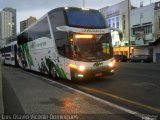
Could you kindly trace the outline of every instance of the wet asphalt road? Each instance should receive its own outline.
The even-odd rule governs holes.
[[[78,82],[76,85],[69,82],[67,82],[63,81],[64,84],[67,84],[73,87],[87,92],[104,99],[107,100],[111,101],[115,103],[126,107],[127,108],[146,114],[160,114],[160,64],[146,63],[117,63],[115,71],[115,75],[99,79],[92,81],[92,80],[85,82]]]
[[[81,114],[87,113],[90,114],[96,114],[100,111],[102,111],[98,113],[105,115],[111,114],[112,120],[114,115],[115,119],[127,119],[131,117],[128,113],[114,108],[110,106],[104,105],[101,103],[86,97],[87,96],[80,95],[76,92],[62,87],[62,86],[55,84],[31,75],[21,70],[21,69],[8,66],[5,66],[3,72],[3,88],[4,94],[5,113],[18,113],[22,114],[26,113],[45,114],[58,113],[62,114],[67,113],[67,114],[74,113],[75,109],[77,110],[77,105],[81,104],[78,107],[78,111],[85,111],[83,112],[77,112]],[[105,100],[134,111],[149,115],[159,115],[160,111],[160,64],[132,63],[120,63],[116,65],[115,75],[95,80],[91,80],[84,82],[72,82],[64,80],[59,80],[58,82],[92,95]],[[75,104],[73,111],[69,109],[70,112],[68,112],[68,108],[64,108],[64,101],[68,101]],[[75,101],[71,100],[76,96],[74,95],[78,96]],[[81,107],[83,102],[86,107]],[[47,76],[40,75],[42,78]],[[74,102],[78,100],[80,103]],[[34,74],[38,75],[40,74],[32,73]],[[95,102],[97,106],[94,106]],[[90,109],[87,109],[89,105]],[[56,97],[54,96],[56,92]]]

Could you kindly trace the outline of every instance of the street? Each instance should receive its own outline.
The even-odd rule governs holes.
[[[160,69],[160,65],[151,63],[117,63],[115,73],[113,76],[111,76],[94,80],[75,82],[64,80],[55,81],[45,75],[41,75],[37,73],[24,71],[19,68],[17,68],[10,66],[3,66],[3,88],[4,110],[5,114],[63,114],[78,114],[80,119],[89,117],[91,119],[106,119],[106,116],[108,119],[119,120],[131,119],[135,120],[138,119],[142,119],[143,115],[147,115],[150,117],[158,118],[160,113],[160,95],[159,97],[160,89],[160,77],[159,73]]]
[[[83,90],[94,95],[104,99],[112,101],[122,105],[128,108],[133,109],[140,112],[145,113],[153,114],[160,113],[160,95],[159,97],[160,89],[160,77],[159,73],[160,69],[160,65],[151,63],[150,64],[146,63],[119,63],[118,65],[117,63],[115,74],[112,76],[103,78],[103,79],[93,81],[93,82],[82,83],[75,84],[71,84],[67,82],[69,85],[78,89]],[[66,84],[66,82],[63,83]]]
[[[160,1],[158,0],[128,0],[117,0],[113,1],[109,0],[92,0],[92,2],[88,0],[48,0],[47,2],[44,0],[38,1],[34,0],[30,1],[26,0],[14,0],[14,3],[9,0],[1,0],[0,3],[0,120],[91,120],[160,120]]]

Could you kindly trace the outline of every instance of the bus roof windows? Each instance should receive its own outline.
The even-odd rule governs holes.
[[[89,28],[98,29],[106,28],[106,25],[105,20],[103,16],[99,11],[95,10],[83,10],[79,8],[73,8],[71,7],[67,9],[61,8],[54,10],[53,10],[49,12],[49,16],[53,32],[57,31],[56,27],[64,26],[65,25],[73,27],[85,28]]]
[[[48,20],[46,16],[45,18],[44,18],[40,21],[33,25],[33,26],[26,30],[18,36],[18,44],[21,44],[26,43],[30,41],[32,41],[36,39],[44,37],[51,38],[51,34],[49,28]]]
[[[66,25],[66,21],[63,9],[58,9],[60,10],[57,10],[49,12],[49,16],[51,24],[51,25],[53,32],[56,32],[58,30],[55,28],[61,26]]]
[[[73,9],[70,9],[66,10],[67,19],[69,27],[70,26],[76,27],[87,28],[85,27],[90,28],[106,28],[106,25],[104,17],[97,11],[93,10],[87,10]]]

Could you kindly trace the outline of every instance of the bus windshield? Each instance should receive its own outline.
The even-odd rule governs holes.
[[[83,10],[79,11],[81,10],[70,9],[72,10],[67,10],[66,12],[68,21],[68,25],[71,26],[75,27],[88,28],[106,28],[106,26],[104,18],[100,13],[96,11],[85,10],[81,11]]]
[[[93,35],[93,38],[75,38],[73,43],[72,45],[72,49],[74,58],[79,60],[82,61],[92,61],[107,60],[113,57],[113,55],[111,54],[113,54],[111,42],[109,34],[105,34],[101,35]]]

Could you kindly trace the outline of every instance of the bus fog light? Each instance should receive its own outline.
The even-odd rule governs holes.
[[[112,73],[115,71],[113,70],[109,71]]]
[[[80,78],[83,78],[85,76],[82,74],[78,74],[79,79]]]
[[[75,77],[78,78],[83,78],[85,76],[82,74],[76,74]]]

